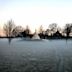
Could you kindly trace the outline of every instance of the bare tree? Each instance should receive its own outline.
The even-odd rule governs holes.
[[[50,31],[49,29],[46,29],[45,34],[48,35],[49,35]]]
[[[19,35],[21,34],[19,33],[24,31],[24,30],[22,26],[17,26],[13,29],[13,33],[12,31],[14,37],[15,37]]]
[[[43,27],[42,24],[39,28],[39,33],[43,33]]]
[[[26,34],[30,34],[31,32],[29,26],[27,24],[25,31]]]
[[[66,33],[66,35],[68,38],[72,30],[72,24],[66,24],[64,29],[64,33]]]
[[[4,24],[3,28],[5,33],[7,37],[11,37],[12,36],[12,32],[15,27],[15,25],[13,21],[11,20],[10,20],[5,24]]]
[[[55,23],[53,23],[49,25],[49,30],[50,28],[51,33],[53,33],[57,31],[57,24]]]

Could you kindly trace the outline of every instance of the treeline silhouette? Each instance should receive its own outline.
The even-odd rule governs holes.
[[[41,25],[39,29],[38,34],[41,39],[65,39],[72,38],[72,24],[70,23],[66,24],[62,30],[56,23],[51,23],[53,24],[50,24],[46,30],[43,30],[43,26]],[[19,37],[32,38],[34,34],[32,34],[30,29],[29,26],[28,27],[27,25],[25,30],[22,26],[16,26],[13,21],[14,20],[9,20],[5,25],[4,23],[3,30],[5,35],[4,38],[15,38]],[[3,38],[2,36],[1,38]]]

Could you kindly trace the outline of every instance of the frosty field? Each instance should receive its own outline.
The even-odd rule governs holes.
[[[8,41],[8,39],[0,39],[0,72],[72,72],[72,40],[50,40],[34,41],[25,41],[19,38],[17,39],[12,39],[10,44]]]

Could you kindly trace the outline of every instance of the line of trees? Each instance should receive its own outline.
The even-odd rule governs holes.
[[[68,23],[70,24],[66,24],[64,28],[62,29],[59,27],[58,26],[56,23],[52,23],[52,25],[51,23],[45,31],[43,30],[43,26],[41,25],[39,29],[39,32],[38,33],[41,38],[47,38],[52,37],[50,38],[55,37],[56,38],[61,36],[62,38],[66,37],[64,38],[68,38],[72,37],[72,36],[69,35],[72,35],[71,32],[72,34],[72,24]],[[33,35],[32,33],[31,35],[31,31],[29,27],[30,26],[26,26],[26,29],[25,29],[21,26],[16,26],[13,20],[9,20],[5,25],[4,23],[3,29],[6,36],[7,37],[30,37],[30,39]]]

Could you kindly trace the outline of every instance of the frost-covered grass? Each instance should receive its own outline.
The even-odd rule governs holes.
[[[70,40],[67,41],[63,40],[50,40],[34,41],[27,41],[19,39],[13,39],[10,44],[7,39],[0,39],[0,72],[72,72],[72,41]]]

